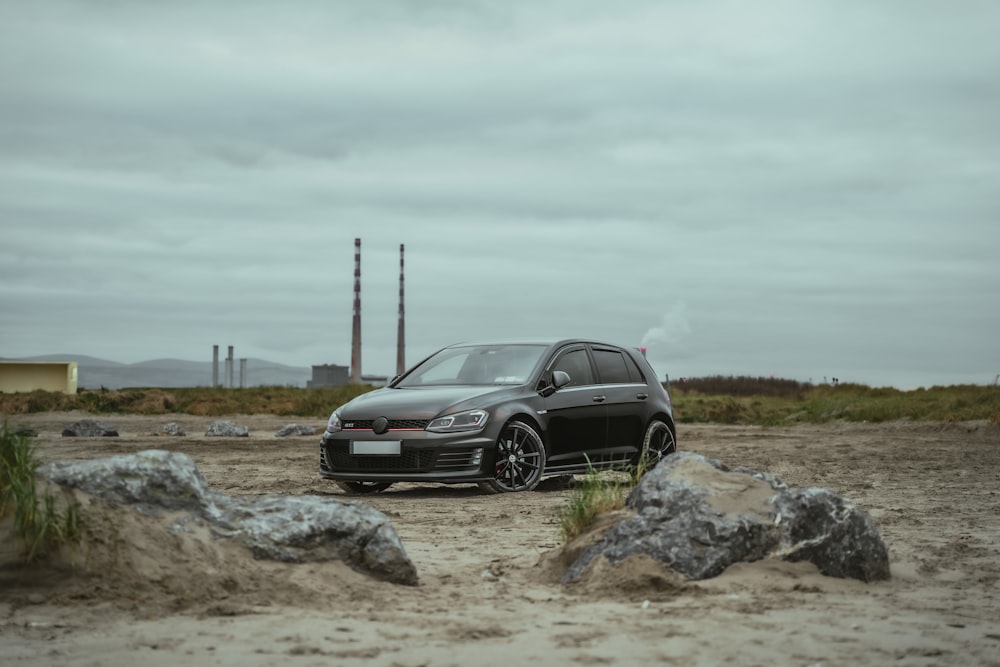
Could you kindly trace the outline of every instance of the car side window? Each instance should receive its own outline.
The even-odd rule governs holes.
[[[634,383],[646,384],[647,382],[645,375],[634,359],[626,353],[625,358],[631,380]]]
[[[565,372],[569,375],[571,380],[568,386],[580,386],[594,384],[594,379],[586,349],[579,348],[562,353],[556,360],[551,367],[552,371],[560,370]]]
[[[594,349],[593,352],[597,365],[601,383],[604,384],[627,384],[631,382],[628,367],[626,366],[624,357],[621,352],[615,350],[599,349]]]

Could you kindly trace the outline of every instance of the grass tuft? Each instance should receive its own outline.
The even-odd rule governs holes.
[[[81,531],[81,521],[78,508],[72,503],[60,510],[53,494],[40,489],[37,483],[36,471],[40,463],[36,456],[30,440],[24,433],[12,429],[5,421],[0,429],[0,520],[13,513],[15,537],[21,544],[25,564],[29,564],[41,558],[52,548],[67,543],[79,542]]]
[[[636,483],[636,477],[631,475],[623,480],[614,473],[601,474],[591,469],[577,486],[573,487],[566,504],[558,516],[563,541],[568,542],[587,531],[602,514],[623,508],[628,495]]]

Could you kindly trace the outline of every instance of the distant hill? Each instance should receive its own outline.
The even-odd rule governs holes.
[[[78,387],[82,389],[96,389],[102,387],[113,389],[140,387],[170,388],[208,386],[212,385],[212,361],[203,362],[172,359],[159,359],[127,364],[82,355],[66,354],[52,354],[13,359],[17,361],[76,361],[78,365]],[[305,387],[312,374],[311,368],[289,366],[261,359],[249,358],[246,365],[246,386],[288,386]],[[240,387],[240,363],[236,359],[233,370],[233,386]],[[219,359],[219,383],[225,385],[225,359]]]

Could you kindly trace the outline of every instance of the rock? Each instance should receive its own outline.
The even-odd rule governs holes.
[[[13,432],[17,436],[28,438],[33,438],[38,437],[39,433],[37,429],[30,427],[24,426],[20,426],[15,428]]]
[[[231,421],[220,420],[212,423],[206,432],[205,436],[228,437],[249,437],[249,432],[247,427],[238,425]]]
[[[812,562],[826,575],[872,581],[890,577],[887,548],[869,517],[832,491],[821,489],[792,490],[771,475],[742,468],[730,469],[719,462],[687,451],[670,456],[645,475],[626,501],[633,514],[610,527],[570,565],[562,581],[573,582],[600,556],[616,565],[632,555],[645,555],[692,580],[718,576],[732,563],[770,558]]]
[[[218,517],[220,512],[217,500],[224,503],[226,496],[210,489],[191,458],[186,455],[158,450],[148,450],[132,455],[122,455],[82,461],[55,462],[39,467],[39,474],[57,484],[75,488],[113,503],[134,505],[143,512],[154,515],[163,510],[177,510],[194,512],[200,515]]]
[[[161,433],[172,436],[185,436],[186,434],[184,430],[175,422],[171,422],[166,424],[165,424],[161,431]]]
[[[783,560],[812,562],[827,576],[858,579],[866,582],[888,579],[890,572],[887,549],[873,522],[867,515],[830,490],[821,488],[807,488],[782,494],[776,499],[775,506],[782,519],[783,547],[779,555]]]
[[[316,427],[293,424],[289,424],[280,429],[275,433],[275,437],[301,436],[314,436],[316,432]]]
[[[151,435],[158,436],[173,436],[175,437],[186,436],[186,433],[181,426],[174,422],[169,422],[157,430],[153,431]]]
[[[91,419],[82,419],[65,428],[62,432],[62,437],[116,437],[120,434],[113,425]]]
[[[160,517],[165,512],[186,512],[188,517],[174,521],[172,529],[179,532],[189,531],[192,521],[206,523],[214,536],[233,539],[245,545],[258,558],[288,562],[343,561],[355,569],[376,578],[401,584],[416,585],[418,581],[416,570],[389,519],[372,507],[358,503],[345,503],[331,498],[270,496],[233,498],[210,488],[190,457],[182,453],[148,450],[134,454],[89,460],[50,463],[39,468],[39,474],[52,482],[88,493],[109,502],[130,505],[147,514]]]

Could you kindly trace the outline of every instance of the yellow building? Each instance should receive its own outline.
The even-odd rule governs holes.
[[[38,390],[76,394],[78,386],[78,366],[76,361],[9,361],[0,361],[0,393],[28,392]]]

